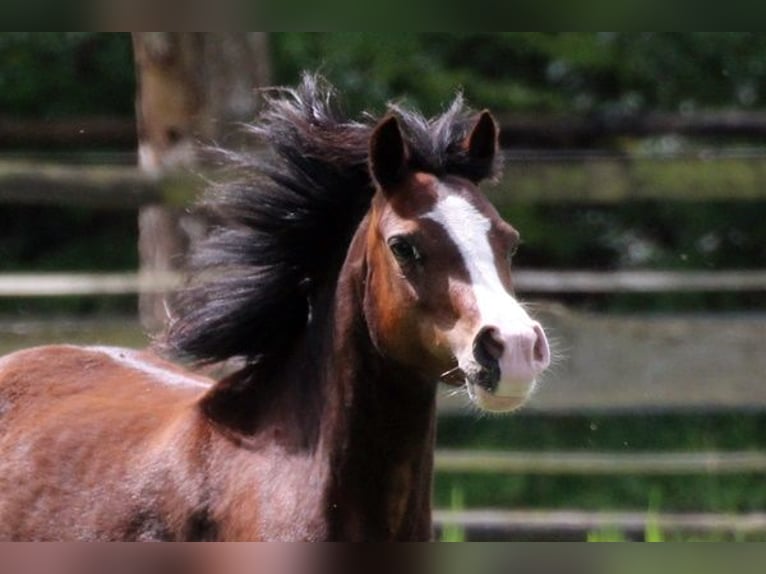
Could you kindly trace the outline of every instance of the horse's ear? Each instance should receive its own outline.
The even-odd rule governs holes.
[[[498,149],[499,130],[496,122],[492,115],[487,109],[481,112],[476,123],[465,142],[465,147],[470,157],[475,160],[482,162],[492,162]]]
[[[369,165],[371,174],[377,184],[383,189],[389,189],[402,182],[407,173],[408,151],[398,120],[395,116],[389,115],[380,122],[374,130],[370,140]]]

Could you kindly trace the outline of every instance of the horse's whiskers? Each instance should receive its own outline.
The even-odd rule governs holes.
[[[450,376],[457,373],[459,370],[462,374],[462,370],[461,367],[457,366],[445,372],[440,375],[440,378],[442,378]]]
[[[439,379],[446,384],[453,386],[462,386],[465,382],[466,377],[464,372],[460,366],[456,366],[440,375]]]
[[[457,397],[466,396],[468,392],[465,385],[459,387],[455,387],[449,390],[445,395],[449,398],[453,398]]]

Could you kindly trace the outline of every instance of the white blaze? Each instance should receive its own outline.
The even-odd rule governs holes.
[[[513,347],[518,344],[520,336],[537,336],[542,331],[538,324],[532,320],[515,298],[508,292],[502,282],[496,264],[494,253],[489,241],[491,221],[464,198],[450,191],[442,185],[436,205],[425,217],[440,224],[457,247],[466,265],[478,311],[479,317],[470,341],[460,341],[461,348],[453,350],[462,368],[476,363],[473,354],[473,338],[482,327],[489,326],[496,328],[506,347],[500,362],[501,379],[495,394],[500,397],[526,397],[535,384],[536,369],[533,357],[520,357]]]

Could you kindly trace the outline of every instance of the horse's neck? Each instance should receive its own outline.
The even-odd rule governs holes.
[[[354,386],[335,427],[331,429],[323,446],[332,470],[327,496],[327,506],[331,537],[340,540],[428,540],[431,536],[431,494],[435,425],[433,392],[409,392],[404,389],[405,378],[401,373],[385,369],[368,378],[358,377],[351,382]],[[396,389],[396,383],[404,384]]]
[[[435,427],[435,385],[419,378],[408,370],[390,364],[374,348],[370,340],[362,309],[363,266],[346,263],[336,288],[331,357],[325,367],[324,393],[325,397],[319,453],[327,459],[331,469],[326,502],[331,537],[344,540],[365,539],[423,540],[431,537],[431,492]]]
[[[317,536],[340,540],[420,540],[431,538],[430,505],[435,427],[435,386],[385,361],[372,346],[363,313],[361,292],[364,278],[360,232],[337,281],[327,285],[315,303],[312,320],[290,359],[272,367],[270,372],[257,371],[252,378],[240,374],[218,384],[201,404],[209,420],[214,421],[221,430],[249,447],[240,452],[279,451],[273,472],[287,480],[312,474],[295,494],[301,498],[284,503],[301,509],[301,516],[314,522]]]

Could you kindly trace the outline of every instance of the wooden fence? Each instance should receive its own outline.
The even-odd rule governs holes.
[[[766,313],[730,316],[698,314],[644,316],[591,314],[550,304],[536,306],[536,311],[552,335],[559,359],[528,407],[539,413],[633,412],[637,410],[766,409]],[[766,158],[758,153],[714,153],[668,157],[645,155],[639,157],[511,154],[503,181],[488,193],[499,207],[518,201],[612,203],[637,200],[738,201],[766,199]],[[0,161],[0,204],[77,205],[109,209],[135,209],[148,203],[185,204],[201,185],[201,178],[186,176],[153,180],[128,167],[42,165]],[[760,473],[766,470],[766,454],[734,452],[633,454],[578,452],[554,453],[466,453],[441,451],[437,455],[437,468],[442,472],[486,472],[512,474],[647,474],[656,475]],[[541,295],[583,293],[766,292],[766,270],[717,272],[673,272],[655,271],[603,273],[547,270],[523,270],[516,273],[517,288],[526,299]],[[571,511],[505,512],[474,510],[436,512],[437,524],[460,524],[478,538],[525,533],[534,536],[578,537],[585,531],[613,526],[633,534],[647,527],[647,513],[588,513]],[[97,274],[0,274],[0,296],[17,297],[123,294],[167,289],[178,282],[175,276],[149,276],[138,273]],[[699,532],[766,533],[766,513],[743,515],[660,515],[654,518],[661,527]],[[459,412],[463,407],[453,399],[443,398],[440,406],[444,411]]]
[[[543,152],[532,155],[520,152],[508,153],[503,179],[497,185],[486,187],[487,195],[500,208],[519,202],[564,202],[617,203],[637,200],[726,201],[766,199],[766,162],[763,154],[749,151],[731,152],[714,152],[667,155],[646,154],[634,156],[569,153],[563,155]],[[35,163],[4,159],[0,164],[0,203],[40,205],[76,205],[94,207],[132,209],[151,203],[187,204],[206,183],[201,175],[177,175],[158,179],[150,177],[129,166],[85,166]]]

